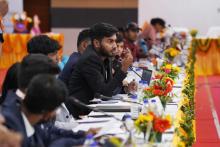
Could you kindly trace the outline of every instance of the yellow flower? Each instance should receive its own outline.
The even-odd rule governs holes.
[[[180,68],[177,66],[173,66],[173,70],[178,73],[180,72]]]
[[[153,120],[153,116],[148,114],[146,115],[140,114],[138,120],[139,118],[140,122],[149,122]]]
[[[170,64],[166,64],[165,68],[167,69],[171,69],[172,67],[172,65]]]
[[[165,118],[167,120],[171,123],[172,119],[170,115],[166,115]]]
[[[170,52],[170,56],[173,57],[177,56],[179,53],[179,51],[175,49],[172,49]]]

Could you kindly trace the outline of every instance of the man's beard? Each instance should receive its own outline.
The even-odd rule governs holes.
[[[109,52],[105,50],[105,48],[101,43],[101,46],[99,50],[100,55],[104,57],[113,57],[113,52]]]

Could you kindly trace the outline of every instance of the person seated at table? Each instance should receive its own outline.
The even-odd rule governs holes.
[[[33,37],[30,41],[29,41],[27,46],[28,48],[28,52],[31,54],[37,54],[35,53],[43,54],[47,56],[51,59],[57,64],[58,62],[58,51],[61,47],[57,41],[48,37],[47,35],[41,35]],[[77,126],[78,125],[69,112],[65,105],[66,104],[62,104],[60,108],[61,112],[57,113],[57,118],[55,124],[57,127],[69,130]],[[80,50],[82,53],[84,48],[81,47]],[[69,76],[68,74],[67,76]]]
[[[40,124],[48,122],[55,117],[56,110],[65,100],[68,95],[67,90],[64,83],[57,79],[53,75],[45,74],[39,74],[33,78],[29,84],[25,97],[18,109],[13,109],[4,112],[3,114],[5,118],[6,122],[5,123],[8,128],[17,132],[21,133],[23,137],[22,147],[42,146],[48,146],[54,141],[61,138],[44,128],[39,127]],[[67,135],[72,138],[70,141],[72,142],[71,146],[76,145],[82,145],[85,139],[84,135],[75,136]]]
[[[91,45],[87,49],[78,61],[71,76],[69,83],[69,89],[70,95],[89,105],[89,101],[92,100],[97,93],[107,96],[112,96],[114,89],[121,86],[123,80],[126,76],[126,73],[133,60],[132,56],[130,52],[126,53],[121,63],[121,68],[115,72],[114,76],[112,76],[111,57],[112,59],[113,53],[117,48],[116,42],[117,36],[116,38],[116,33],[118,32],[117,28],[110,24],[104,23],[97,23],[90,28]],[[88,114],[88,110],[80,107],[69,100],[67,100],[65,104],[74,117],[79,117],[79,115],[83,115]]]
[[[138,37],[140,39],[144,39],[144,41],[145,41],[148,48],[149,49],[151,49],[154,44],[155,46],[156,40],[156,32],[153,26],[147,22],[145,22],[142,28],[142,30]]]
[[[131,52],[133,56],[134,61],[136,61],[140,58],[145,56],[142,52],[142,51],[138,46],[136,43],[139,31],[141,30],[135,22],[132,22],[128,23],[125,29],[125,39],[124,43],[125,49],[129,49]]]
[[[85,50],[91,42],[89,34],[89,29],[85,29],[81,31],[78,36],[77,41],[77,52],[73,52],[70,56],[68,60],[63,69],[59,75],[59,79],[60,79],[67,85],[68,85],[69,79],[74,69],[74,67],[76,64],[79,58],[84,52]]]
[[[46,73],[51,74],[55,76],[56,75],[60,72],[60,70],[57,64],[53,62],[50,58],[44,55],[40,54],[30,54],[26,56],[25,56],[20,64],[18,71],[17,79],[15,78],[13,82],[16,83],[17,81],[18,85],[18,88],[14,91],[16,92],[10,91],[8,91],[6,96],[5,100],[2,105],[2,111],[4,111],[6,109],[17,108],[14,106],[19,105],[20,105],[22,101],[24,98],[27,88],[28,85],[30,81],[34,76],[39,74],[42,73]],[[14,102],[16,102],[16,105],[14,105]]]
[[[114,53],[113,52],[114,56],[112,59],[112,68],[113,66],[112,73],[114,77],[114,73],[118,70],[120,70],[121,66],[121,62],[125,53],[124,46],[124,42],[123,37],[119,34],[117,34],[117,36],[116,43],[117,47]],[[122,87],[118,87],[113,91],[114,95],[123,93],[123,94],[125,93],[129,93],[133,91],[137,91],[137,83],[134,81],[130,82],[130,83],[123,81]]]
[[[161,18],[152,18],[150,22],[154,29],[155,29],[156,33],[156,39],[157,43],[163,42],[165,41],[166,31],[166,22]]]
[[[2,85],[2,93],[0,101],[0,103],[1,105],[4,101],[6,97],[8,92],[11,91],[15,92],[17,90],[18,86],[17,80],[19,65],[20,67],[20,63],[16,62],[18,63],[13,64],[8,70],[6,74],[5,78]]]
[[[36,36],[29,40],[27,44],[27,52],[30,54],[43,54],[47,56],[52,59],[55,63],[58,63],[59,61],[58,52],[61,48],[61,46],[58,41],[57,41],[53,39],[52,39],[46,35],[38,35],[40,36]]]

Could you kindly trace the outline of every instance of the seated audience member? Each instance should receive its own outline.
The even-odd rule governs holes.
[[[77,41],[77,52],[74,52],[71,54],[69,59],[65,65],[63,70],[62,71],[59,76],[59,80],[60,79],[67,85],[68,85],[69,79],[73,70],[74,70],[74,66],[75,66],[79,58],[83,53],[89,44],[91,43],[89,34],[89,30],[88,29],[84,29],[86,30],[83,30],[79,33]]]
[[[0,146],[3,147],[21,147],[21,142],[22,138],[20,134],[18,133],[13,132],[9,130],[3,125],[5,122],[5,121],[4,117],[0,115]]]
[[[49,36],[44,35],[40,35],[34,37],[29,41],[27,46],[28,48],[28,52],[31,54],[43,54],[47,56],[52,59],[55,63],[58,63],[58,51],[61,47],[57,41],[48,37]],[[76,126],[77,124],[76,122],[70,114],[65,105],[66,104],[62,104],[60,110],[61,113],[58,113],[57,116],[57,120],[55,123],[57,127],[62,127],[65,129],[70,129]],[[80,44],[80,52],[83,52],[84,46],[86,46],[86,45],[85,41],[84,43]],[[76,59],[73,57],[78,57],[76,56],[78,55],[72,55],[75,56],[70,58],[73,60],[72,58],[74,58],[75,61]],[[71,75],[65,75],[68,77]],[[67,79],[66,82],[68,81]],[[66,69],[65,70],[66,72]]]
[[[0,100],[0,104],[2,104],[6,97],[9,90],[13,91],[14,93],[17,90],[18,86],[17,82],[18,70],[20,63],[16,62],[18,63],[13,64],[8,70],[6,74],[5,78],[2,85],[2,95]]]
[[[64,83],[57,79],[53,75],[45,74],[41,74],[34,77],[29,84],[25,97],[18,109],[14,109],[6,111],[3,113],[6,120],[6,126],[10,129],[15,131],[21,133],[23,137],[23,141],[22,146],[25,147],[34,147],[38,146],[45,147],[57,139],[60,139],[55,136],[51,137],[51,133],[52,132],[48,132],[48,130],[38,127],[40,123],[45,123],[49,121],[54,118],[56,113],[56,109],[60,106],[62,102],[64,102],[68,94]],[[78,138],[72,139],[72,145],[81,145],[84,141],[84,137],[82,138]],[[48,136],[47,133],[50,133]]]
[[[145,22],[142,28],[142,30],[138,37],[140,39],[144,39],[144,40],[146,43],[148,48],[151,49],[154,44],[155,46],[156,40],[156,32],[152,25],[147,22]]]
[[[124,37],[124,33],[125,31],[123,27],[117,27],[118,31],[118,33],[123,39]]]
[[[122,54],[124,50],[124,44],[123,37],[119,34],[117,34],[116,45],[117,45],[116,49],[113,53],[113,55],[114,55],[112,59],[112,64],[113,70],[112,72],[114,76],[115,71],[121,68],[121,63],[120,63],[122,59]]]
[[[129,49],[131,52],[133,56],[134,61],[136,61],[141,57],[142,57],[141,49],[140,51],[139,48],[136,43],[139,31],[141,30],[136,23],[132,22],[130,23],[128,23],[125,30],[125,41],[124,43],[125,49]]]
[[[109,24],[105,23],[99,23],[92,26],[90,30],[91,44],[86,50],[77,63],[71,76],[69,83],[69,89],[70,95],[74,97],[87,104],[93,99],[96,94],[101,94],[107,96],[112,96],[114,89],[121,86],[123,80],[126,76],[126,73],[133,60],[132,55],[128,53],[126,54],[121,62],[121,68],[115,72],[113,77],[112,74],[111,59],[108,59],[113,57],[113,53],[116,49],[116,38],[117,40],[116,33],[119,31],[115,27]],[[86,114],[88,113],[87,109],[83,109],[67,100],[66,105],[70,112],[74,117],[78,117],[80,115]]]
[[[4,111],[4,109],[8,109],[17,108],[15,107],[18,103],[19,106],[21,103],[21,102],[24,98],[27,88],[28,85],[30,81],[35,75],[43,73],[46,73],[54,75],[54,76],[58,74],[60,70],[57,64],[55,63],[50,59],[46,56],[41,54],[30,54],[23,58],[22,62],[20,64],[18,71],[17,82],[15,78],[14,81],[15,83],[18,82],[18,88],[15,92],[11,91],[8,91],[5,100],[2,105],[2,111]],[[15,103],[16,101],[16,105],[14,105]]]
[[[114,53],[114,56],[112,60],[112,69],[113,67],[112,71],[113,77],[114,75],[114,74],[116,70],[120,70],[121,66],[121,62],[123,58],[124,50],[125,52],[124,48],[124,44],[123,37],[119,34],[117,34],[117,38],[116,43],[117,47]],[[114,91],[114,95],[122,93],[130,93],[132,91],[137,91],[137,85],[135,81],[133,81],[129,83],[125,82],[124,81],[122,87],[117,87]]]
[[[166,34],[166,23],[163,19],[159,18],[154,18],[152,19],[151,20],[151,24],[155,30],[156,32],[156,38],[157,42],[160,41],[158,42],[163,42],[163,40]]]
[[[40,54],[30,54],[23,59],[19,68],[18,79],[18,88],[15,93],[11,91],[10,90],[5,100],[2,107],[2,111],[3,115],[9,111],[18,111],[21,104],[25,97],[27,90],[27,88],[30,82],[33,77],[39,74],[49,74],[55,77],[59,72],[60,70],[57,64],[52,61],[51,59],[44,55]],[[44,129],[43,130],[47,131],[42,133],[43,134],[47,133],[45,134],[49,137],[43,137],[46,138],[57,138],[66,137],[70,136],[74,138],[79,136],[84,137],[85,133],[81,132],[73,133],[73,131],[67,131],[63,129],[59,129],[55,127],[53,123],[48,123],[43,125],[42,125]],[[90,132],[94,130],[89,130]],[[48,142],[47,140],[44,141]]]
[[[58,52],[61,48],[61,46],[58,41],[55,40],[50,38],[46,35],[38,35],[40,36],[36,36],[31,39],[27,44],[27,50],[29,54],[43,54],[47,56],[52,59],[55,63],[58,63],[59,61]]]

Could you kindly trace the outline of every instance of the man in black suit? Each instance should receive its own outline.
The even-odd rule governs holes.
[[[72,74],[69,83],[69,91],[71,95],[83,102],[87,104],[93,99],[96,93],[98,93],[107,96],[112,96],[114,90],[118,87],[122,86],[122,82],[126,76],[126,73],[133,60],[132,56],[130,52],[127,53],[121,62],[121,68],[114,73],[114,76],[112,76],[112,72],[111,59],[110,59],[113,55],[113,53],[116,49],[116,38],[117,40],[116,33],[119,31],[115,27],[109,24],[105,23],[98,23],[90,28],[91,46],[88,47],[77,63],[75,69]],[[80,108],[73,104],[67,99],[66,105],[69,110],[73,115],[74,117],[78,117],[80,115],[88,113],[85,109]]]
[[[73,139],[71,135],[63,139],[55,135],[51,137],[50,131],[48,132],[39,127],[39,124],[47,122],[54,118],[56,114],[56,109],[60,106],[62,102],[64,102],[67,96],[67,90],[64,83],[57,79],[53,76],[48,74],[41,74],[34,77],[29,84],[27,92],[25,98],[22,102],[18,109],[11,109],[11,111],[7,110],[3,114],[6,120],[6,126],[11,129],[22,134],[23,138],[23,142],[22,147],[44,147],[48,146],[52,143],[54,147],[57,145],[52,142],[59,140],[64,144],[68,144],[72,146],[75,145],[82,145],[85,139],[79,136]]]

